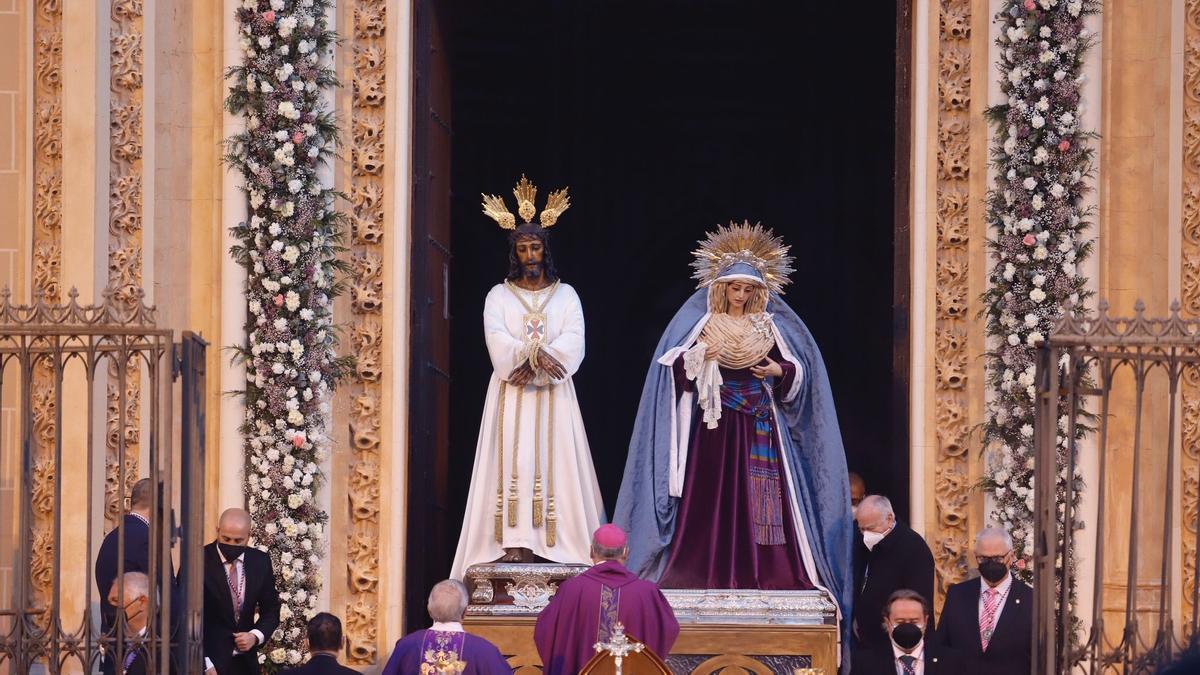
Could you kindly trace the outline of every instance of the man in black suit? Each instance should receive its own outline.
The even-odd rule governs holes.
[[[221,513],[217,529],[217,540],[204,548],[204,652],[219,675],[257,675],[259,668],[257,653],[267,637],[273,634],[280,621],[280,604],[270,557],[265,553],[247,546],[251,524],[250,516],[245,510],[234,508]]]
[[[124,569],[119,569],[119,551],[121,527],[115,528],[106,534],[100,546],[95,564],[95,577],[100,603],[102,632],[107,633],[114,624],[115,610],[108,600],[111,587],[119,573],[137,572],[149,574],[149,523],[153,482],[147,478],[136,482],[130,492],[130,509],[123,519],[124,545]]]
[[[900,589],[891,594],[885,602],[880,628],[889,638],[888,644],[883,646],[875,645],[861,648],[853,653],[851,661],[851,675],[958,675],[966,672],[958,651],[940,644],[935,640],[926,640],[931,614],[929,604],[920,594],[908,589]]]
[[[944,644],[959,650],[973,675],[1029,675],[1031,666],[1031,649],[1033,592],[1030,586],[1014,578],[1010,570],[1015,558],[1011,536],[1001,528],[985,528],[976,536],[975,555],[981,577],[952,585],[947,592],[938,628],[937,635]]]
[[[310,619],[307,625],[307,637],[310,659],[307,664],[296,668],[284,670],[280,675],[358,675],[357,671],[338,664],[337,656],[343,645],[343,638],[341,622],[335,615],[322,612]]]
[[[934,572],[933,557],[925,541],[910,528],[896,520],[891,503],[887,498],[879,495],[869,495],[862,500],[855,512],[855,518],[861,532],[866,551],[865,559],[856,564],[856,587],[859,591],[853,608],[854,630],[858,645],[883,648],[889,644],[889,639],[879,620],[887,599],[897,590],[910,589],[925,598],[933,596]]]

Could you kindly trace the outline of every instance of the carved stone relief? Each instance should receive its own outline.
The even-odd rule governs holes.
[[[934,484],[935,518],[929,538],[935,561],[935,606],[940,606],[947,586],[965,577],[968,534],[968,501],[971,485],[967,452],[969,430],[967,385],[969,369],[966,337],[969,317],[968,254],[969,235],[968,206],[972,197],[968,182],[970,167],[970,128],[971,4],[969,0],[941,0],[938,45],[937,174],[937,228],[935,274],[935,393],[934,410],[936,441]]]
[[[32,252],[33,292],[41,295],[48,304],[62,302],[62,111],[63,25],[62,6],[60,0],[35,0],[33,33],[35,37],[33,60],[34,83],[33,98],[33,168],[34,176]],[[33,432],[36,446],[33,450],[33,480],[29,487],[32,513],[31,534],[33,543],[31,569],[33,607],[46,608],[52,592],[52,571],[54,551],[57,544],[53,535],[55,458],[54,451],[57,434],[53,368],[44,360],[35,364],[32,384]]]
[[[384,286],[383,252],[384,226],[384,184],[386,76],[386,0],[355,0],[352,7],[352,34],[350,38],[353,67],[350,103],[350,146],[351,254],[350,305],[353,316],[350,333],[356,359],[356,379],[349,394],[352,402],[350,430],[353,453],[347,496],[351,523],[347,549],[347,579],[350,596],[345,612],[349,664],[361,666],[377,663],[378,653],[380,458],[382,416],[383,332],[379,317],[383,310]]]
[[[1185,37],[1183,98],[1182,235],[1181,275],[1182,315],[1186,318],[1200,317],[1200,0],[1185,0]],[[1200,496],[1200,374],[1193,366],[1183,372],[1182,399],[1182,528],[1183,616],[1192,616],[1192,601],[1197,580],[1196,560],[1198,500]]]
[[[110,10],[110,92],[109,125],[110,129],[109,244],[107,278],[111,301],[119,307],[133,306],[139,302],[142,287],[143,165],[143,6],[141,0],[112,0]],[[125,430],[120,429],[120,407],[121,385],[118,379],[118,363],[111,357],[108,364],[105,505],[105,515],[109,526],[115,525],[123,510],[118,487],[122,470],[120,440],[124,438],[125,495],[139,478],[141,384],[138,363],[128,362],[125,382]]]

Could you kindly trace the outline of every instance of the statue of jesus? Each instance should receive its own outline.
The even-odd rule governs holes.
[[[550,193],[537,223],[533,223],[537,188],[522,176],[514,191],[522,224],[518,223],[499,196],[483,196],[484,213],[509,232],[509,271],[506,279],[492,288],[484,302],[484,336],[493,367],[483,413],[465,516],[451,576],[460,580],[471,565],[500,560],[526,562],[541,559],[561,563],[590,564],[590,534],[606,518],[572,379],[584,358],[584,317],[576,290],[559,280],[548,245],[548,231],[570,204],[566,189]]]

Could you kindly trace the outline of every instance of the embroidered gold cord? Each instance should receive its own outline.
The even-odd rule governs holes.
[[[542,405],[543,387],[537,387],[537,393],[535,399],[536,410],[535,414],[534,447],[534,458],[535,470],[532,509],[532,522],[535,529],[541,527],[543,523],[543,507],[541,457]]]
[[[519,387],[517,393],[515,411],[514,434],[512,449],[512,460],[511,478],[508,502],[508,510],[507,519],[509,527],[516,527],[518,520],[518,510],[519,496],[518,483],[519,479],[518,462],[518,454],[520,442],[520,429],[522,401],[525,387]]]
[[[710,344],[714,341],[720,343],[722,347],[717,359],[721,366],[732,369],[741,369],[750,367],[762,361],[770,352],[775,345],[774,335],[770,329],[769,317],[764,314],[744,315],[738,318],[722,312],[711,316],[701,333],[700,340]]]
[[[499,400],[496,444],[498,449],[497,497],[496,509],[494,520],[494,539],[499,544],[503,544],[503,524],[504,502],[503,482],[504,472],[504,417],[507,382],[501,379],[499,389]]]
[[[547,516],[546,521],[546,547],[554,547],[556,543],[556,520],[554,496],[554,453],[553,449],[554,429],[554,401],[555,397],[553,389],[555,383],[551,382],[548,386],[549,395],[548,412],[549,418],[547,438],[548,472]]]

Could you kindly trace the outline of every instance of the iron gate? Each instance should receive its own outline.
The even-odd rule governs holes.
[[[187,331],[176,344],[171,330],[156,327],[153,309],[141,302],[117,303],[106,295],[102,304],[82,306],[73,288],[66,304],[49,304],[39,295],[31,306],[14,304],[7,288],[0,295],[0,674],[36,672],[94,672],[105,650],[121,664],[129,649],[145,649],[149,672],[201,672],[202,543],[205,389],[205,341]],[[102,536],[114,526],[118,531],[118,585],[125,566],[124,509],[131,485],[144,476],[152,479],[149,552],[150,622],[143,636],[132,636],[120,611],[112,629],[102,634],[93,565]],[[181,424],[172,425],[177,394]]]
[[[1199,606],[1195,582],[1183,590],[1174,565],[1183,531],[1196,532],[1196,517],[1176,525],[1175,514],[1181,496],[1175,490],[1180,474],[1179,414],[1183,384],[1200,385],[1200,321],[1181,318],[1177,301],[1166,318],[1146,318],[1144,303],[1137,301],[1133,317],[1109,317],[1107,303],[1101,301],[1095,318],[1078,317],[1069,307],[1041,351],[1037,370],[1036,421],[1034,578],[1035,592],[1034,655],[1037,673],[1153,673],[1196,643]],[[1095,483],[1087,486],[1096,505],[1095,516],[1073,507],[1082,486],[1074,479],[1082,458],[1095,463]],[[1094,576],[1089,588],[1080,587],[1080,571],[1065,562],[1078,555]],[[1095,530],[1095,544],[1084,550],[1077,522]],[[1091,613],[1081,616],[1071,594],[1090,595]],[[1176,594],[1190,593],[1190,610],[1176,605]],[[1112,571],[1108,560],[1126,567],[1124,575]]]

